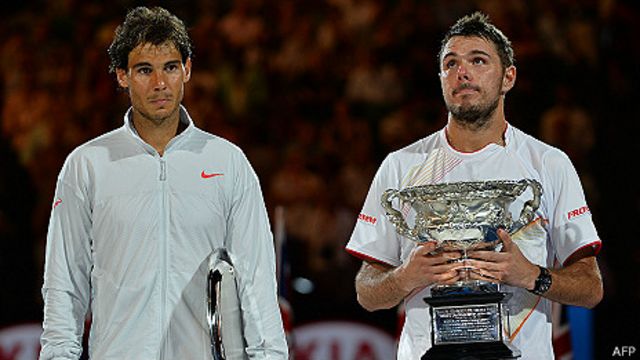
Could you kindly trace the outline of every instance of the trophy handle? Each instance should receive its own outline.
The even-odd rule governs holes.
[[[519,219],[515,222],[514,222],[510,232],[512,234],[518,231],[531,222],[535,215],[535,211],[539,208],[542,192],[542,186],[538,181],[530,179],[526,179],[522,181],[525,182],[527,187],[531,187],[533,192],[533,196],[531,200],[526,201],[521,211]]]
[[[410,229],[400,211],[399,211],[392,207],[391,201],[397,197],[400,191],[393,189],[387,189],[383,194],[381,198],[381,204],[385,211],[389,220],[393,223],[395,227],[397,232],[401,235],[406,237],[413,241],[422,242],[413,234],[412,229]]]

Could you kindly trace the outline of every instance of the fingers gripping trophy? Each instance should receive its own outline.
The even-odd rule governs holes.
[[[538,181],[527,179],[517,181],[504,180],[448,183],[410,187],[402,190],[390,189],[382,194],[381,203],[389,220],[394,226],[398,234],[418,243],[432,241],[437,244],[435,252],[460,252],[460,258],[452,261],[463,261],[467,259],[467,253],[476,250],[486,250],[501,251],[502,245],[497,233],[500,228],[513,234],[532,222],[540,203],[542,188]],[[430,296],[423,300],[430,305],[432,346],[422,359],[461,359],[469,356],[475,359],[514,359],[520,356],[520,351],[504,339],[505,329],[508,334],[508,320],[506,303],[512,294],[502,292],[498,283],[472,279],[472,269],[463,267],[460,271],[460,280],[452,284],[433,284]],[[530,188],[531,199],[525,201],[518,219],[513,220],[509,207]],[[413,211],[413,227],[407,225],[408,213],[394,208],[394,204]]]

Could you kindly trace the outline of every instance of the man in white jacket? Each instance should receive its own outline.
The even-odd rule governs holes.
[[[130,11],[116,31],[109,53],[118,84],[127,91],[131,102],[122,127],[79,146],[67,158],[58,179],[48,233],[43,291],[44,313],[41,359],[77,359],[81,355],[85,318],[89,312],[92,318],[88,352],[91,359],[211,359],[211,345],[206,317],[206,284],[209,255],[216,249],[225,247],[237,271],[238,289],[247,356],[252,359],[286,359],[288,354],[277,301],[273,241],[258,179],[242,151],[230,142],[196,128],[182,104],[185,85],[191,77],[191,42],[183,22],[164,9],[139,7]]]

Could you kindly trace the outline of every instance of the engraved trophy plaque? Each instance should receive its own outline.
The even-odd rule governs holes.
[[[436,251],[456,251],[461,253],[461,261],[467,258],[467,252],[480,249],[498,251],[503,247],[496,232],[501,228],[513,234],[531,222],[540,203],[542,188],[538,181],[525,179],[518,181],[504,180],[448,183],[410,187],[402,190],[389,189],[382,194],[381,203],[389,220],[394,226],[398,234],[418,243],[435,241],[437,245]],[[510,293],[501,292],[499,284],[486,281],[470,279],[469,269],[461,269],[462,280],[450,285],[436,284],[431,287],[431,296],[424,299],[430,306],[432,347],[424,354],[423,359],[516,359],[521,353],[505,339],[506,302],[511,297]],[[525,202],[518,219],[514,221],[509,208],[516,199],[525,193],[531,187],[532,198]],[[413,209],[413,227],[407,224],[408,212],[403,213],[391,204],[395,199],[402,209]]]

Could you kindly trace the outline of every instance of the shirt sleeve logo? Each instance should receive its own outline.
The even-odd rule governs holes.
[[[567,213],[567,220],[570,220],[576,217],[578,217],[586,213],[589,213],[590,211],[588,206],[582,206],[582,207],[572,210]]]
[[[358,216],[358,220],[364,222],[368,224],[375,225],[377,221],[377,218],[373,216],[367,215],[363,213],[360,213]]]

